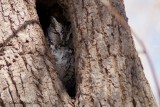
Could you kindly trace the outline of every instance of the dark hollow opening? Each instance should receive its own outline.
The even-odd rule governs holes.
[[[63,38],[59,44],[58,43],[58,47],[56,43],[56,47],[56,48],[53,49],[53,53],[56,53],[57,56],[57,50],[55,49],[59,49],[62,51],[63,48],[64,50],[64,54],[63,56],[65,60],[64,61],[64,62],[67,61],[66,65],[62,64],[62,65],[67,67],[58,67],[61,65],[56,64],[57,71],[59,75],[60,79],[65,87],[67,91],[71,98],[75,98],[76,92],[76,86],[75,75],[74,70],[75,72],[74,63],[74,51],[72,37],[73,35],[69,32],[72,30],[71,28],[71,24],[69,20],[65,15],[67,14],[65,10],[57,3],[53,3],[46,1],[37,0],[36,4],[36,8],[39,18],[42,28],[46,38],[51,46],[52,47],[53,47],[53,44],[55,44],[52,40],[51,42],[50,36],[48,37],[49,34],[47,33],[49,32],[48,28],[52,25],[55,27],[52,28],[56,29],[54,24],[56,23],[52,23],[51,18],[53,17],[55,18],[57,22],[61,24],[63,29],[61,32],[63,36]],[[61,76],[58,70],[61,68],[63,68],[66,70],[61,70],[66,72],[68,73],[63,76]],[[70,33],[69,39],[65,39],[68,38],[69,33]],[[70,77],[71,74],[71,78],[68,79],[67,76]],[[57,33],[58,32],[55,32],[55,36]],[[62,63],[63,63],[63,57],[62,59]],[[68,53],[65,51],[68,50]],[[57,60],[59,60],[58,57]],[[51,51],[52,49],[51,47]],[[58,61],[57,62],[58,64]]]

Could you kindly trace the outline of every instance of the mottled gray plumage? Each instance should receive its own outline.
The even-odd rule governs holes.
[[[53,17],[51,17],[51,23],[48,29],[48,37],[51,49],[52,49],[52,54],[54,55],[56,63],[56,69],[58,74],[60,78],[67,88],[74,87],[71,85],[75,85],[73,81],[74,73],[74,63],[73,46],[71,49],[70,44],[71,39],[70,36],[72,34],[67,34],[71,31],[63,31],[66,30],[66,26],[60,23]],[[69,37],[64,37],[67,36]]]

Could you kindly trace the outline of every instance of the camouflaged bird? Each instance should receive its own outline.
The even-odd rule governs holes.
[[[74,86],[75,82],[73,79],[74,75],[74,60],[73,47],[71,47],[70,42],[71,44],[70,38],[71,40],[70,33],[70,28],[67,32],[66,30],[67,30],[66,26],[61,24],[61,23],[57,21],[55,17],[51,17],[51,23],[48,29],[48,38],[50,46],[52,51],[52,55],[55,57],[56,67],[57,72],[60,78],[67,89]]]

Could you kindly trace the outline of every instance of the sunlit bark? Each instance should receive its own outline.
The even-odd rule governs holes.
[[[68,9],[68,15],[72,24],[75,55],[76,91],[75,99],[71,99],[65,89],[58,77],[55,70],[54,58],[51,55],[41,28],[39,22],[35,7],[35,0],[0,0],[0,44],[1,48],[0,55],[0,106],[13,107],[25,106],[30,107],[75,107],[73,106],[80,107],[156,107],[155,101],[147,80],[146,80],[140,60],[135,49],[132,37],[128,31],[117,21],[115,17],[111,15],[107,8],[98,0],[70,0],[65,4]],[[121,15],[127,20],[125,13],[123,2],[120,0],[112,0],[112,6],[116,8]]]

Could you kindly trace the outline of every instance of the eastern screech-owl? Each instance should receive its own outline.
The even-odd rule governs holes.
[[[70,27],[69,29],[67,28],[68,26],[63,25],[59,22],[57,21],[55,17],[51,17],[51,23],[48,29],[48,38],[50,46],[52,51],[52,55],[55,57],[56,65],[56,69],[59,76],[66,88],[68,89],[72,87],[73,87],[74,83],[75,83],[74,78],[74,58],[73,47],[71,47],[71,38],[70,34],[68,34],[70,31]]]

